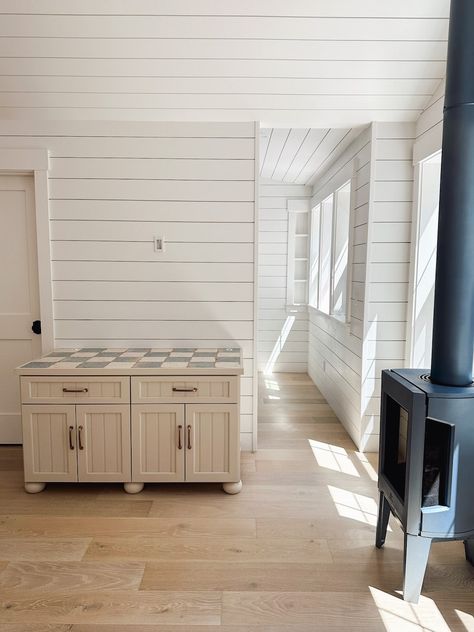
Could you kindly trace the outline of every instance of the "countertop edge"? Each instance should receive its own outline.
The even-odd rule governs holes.
[[[243,368],[235,368],[229,369],[213,368],[192,369],[188,368],[164,369],[159,368],[153,369],[125,369],[121,370],[117,369],[87,369],[83,368],[67,369],[40,368],[26,369],[20,367],[14,370],[18,376],[63,376],[67,377],[76,376],[94,376],[98,377],[109,376],[181,376],[185,375],[206,376],[236,376],[243,375],[244,371]]]

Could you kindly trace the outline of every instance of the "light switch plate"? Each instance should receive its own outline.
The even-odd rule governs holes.
[[[154,239],[154,250],[157,252],[164,252],[165,250],[165,242],[164,237],[160,236],[154,236],[153,241]]]

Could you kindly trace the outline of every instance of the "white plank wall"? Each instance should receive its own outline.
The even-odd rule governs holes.
[[[367,257],[363,361],[362,386],[362,421],[360,447],[366,451],[376,451],[378,447],[380,400],[380,374],[382,369],[404,367],[406,352],[406,330],[413,193],[413,145],[415,133],[415,123],[374,123],[373,128],[373,176],[369,217],[369,240]]]
[[[259,120],[267,127],[301,127],[338,128],[327,137],[326,144],[339,135],[342,128],[356,127],[372,121],[414,121],[443,76],[445,66],[449,0],[399,0],[385,3],[378,0],[298,0],[290,3],[284,0],[202,0],[146,0],[122,1],[97,0],[0,0],[0,117],[7,119],[240,121]]]
[[[258,363],[259,371],[271,370],[275,372],[306,372],[308,351],[308,317],[306,312],[289,314],[286,308],[288,221],[287,203],[289,199],[310,199],[311,188],[303,185],[287,184],[267,179],[261,179],[259,190],[259,249],[258,272],[259,277],[258,347]],[[295,320],[285,340],[286,324],[294,314]]]
[[[44,147],[51,152],[49,179],[52,248],[52,268],[56,345],[63,347],[88,346],[153,346],[162,348],[177,345],[211,347],[241,345],[245,360],[245,375],[242,380],[242,448],[251,450],[252,414],[253,339],[255,128],[253,123],[193,123],[41,122],[0,122],[0,147]],[[165,253],[155,253],[153,246],[153,236],[163,236],[166,241]]]
[[[445,87],[445,80],[443,80],[425,109],[419,117],[416,123],[414,153],[413,157],[415,163],[428,157],[441,149],[442,142],[443,122],[443,114]]]
[[[309,350],[308,371],[311,378],[322,392],[358,446],[360,442],[362,345],[364,310],[365,280],[363,271],[367,249],[367,224],[370,182],[372,145],[371,138],[371,128],[366,128],[318,180],[313,187],[316,198],[321,189],[337,185],[339,174],[348,164],[355,163],[357,170],[355,180],[354,242],[353,251],[351,322],[349,327],[333,318],[327,316],[310,307],[309,312]]]

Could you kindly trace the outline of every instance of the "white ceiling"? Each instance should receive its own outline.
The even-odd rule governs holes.
[[[319,174],[323,172],[336,157],[341,154],[357,135],[361,133],[361,128],[345,129],[274,128],[261,130],[260,157],[260,176],[281,182],[303,184],[312,184]]]
[[[402,121],[415,119],[444,76],[449,0],[213,0],[40,0],[0,0],[0,116],[7,118],[48,118],[190,120],[260,120],[265,127],[350,128],[376,120]]]

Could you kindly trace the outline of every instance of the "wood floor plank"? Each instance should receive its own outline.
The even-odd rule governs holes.
[[[0,589],[36,594],[45,593],[53,594],[57,591],[63,594],[94,591],[129,590],[129,591],[138,590],[146,566],[143,562],[135,561],[104,562],[100,561],[85,561],[83,562],[11,562],[0,574]]]
[[[9,498],[8,502],[0,503],[0,516],[14,515],[53,516],[61,516],[68,517],[72,516],[111,517],[140,517],[147,516],[152,506],[151,501],[141,500],[134,503],[122,503],[108,502],[103,500],[99,501],[93,498],[89,500],[81,499],[80,494],[76,499],[75,494],[77,490],[73,487],[70,491],[68,499],[57,497],[48,497],[48,490],[39,495],[28,495],[23,491],[15,498]]]
[[[330,538],[335,532],[337,523],[337,533],[340,538],[355,536],[362,538],[365,537],[369,542],[373,542],[375,525],[367,522],[354,520],[342,520],[327,518],[319,518],[315,515],[313,519],[309,520],[296,518],[286,518],[278,520],[265,518],[257,519],[257,538],[265,538],[280,537],[289,539],[294,538]]]
[[[164,590],[168,589],[201,590],[292,592],[357,592],[366,593],[369,585],[374,585],[384,590],[389,590],[394,586],[400,588],[402,584],[402,570],[400,564],[363,565],[327,564],[284,562],[243,562],[233,563],[231,573],[226,562],[207,562],[205,566],[198,562],[147,562],[141,586],[142,590]],[[468,587],[468,579],[464,576],[463,586]],[[436,578],[440,577],[441,573],[437,573]]]
[[[122,518],[118,520],[114,518],[104,517],[95,518],[91,517],[37,516],[6,516],[0,517],[0,535],[6,533],[52,537],[61,537],[69,535],[76,537],[83,537],[121,536],[132,537],[145,534],[150,536],[175,538],[188,537],[213,538],[217,536],[246,537],[256,538],[256,520],[250,518],[228,519],[195,519],[185,520],[161,518]]]
[[[0,534],[0,559],[11,561],[78,561],[82,559],[87,549],[91,542],[91,538],[72,537],[62,538],[31,538],[13,537],[9,536],[3,537]]]
[[[275,538],[271,539],[258,539],[229,537],[197,538],[162,539],[151,536],[137,536],[132,539],[128,538],[106,537],[93,539],[83,559],[110,560],[137,560],[150,561],[154,560],[169,561],[198,561],[202,562],[213,561],[238,562],[310,562],[331,563],[332,557],[325,539],[306,539],[292,540]]]
[[[456,632],[466,632],[466,628],[454,612],[456,600],[449,597],[433,601],[428,597],[422,597],[418,605],[408,604],[402,601],[399,595],[385,593],[375,588],[365,594],[348,592],[344,593],[258,592],[229,592],[223,594],[223,605],[222,618],[223,624],[228,625],[235,623],[253,625],[258,629],[258,625],[307,625],[311,632],[343,631],[358,632]],[[462,612],[468,613],[473,599],[459,599],[457,604]]]
[[[60,625],[62,624],[44,624],[38,623],[28,624],[23,623],[19,624],[2,624],[0,628],[2,632],[71,632],[72,626],[68,624]]]
[[[194,625],[190,629],[194,632],[209,632],[213,630],[216,632],[312,632],[313,628],[306,625],[289,624],[287,625],[260,625],[256,626],[250,625],[221,625],[217,627]],[[154,626],[142,625],[138,626],[134,625],[114,625],[113,627],[109,625],[74,625],[68,628],[68,632],[181,632],[184,628],[173,625],[158,625]],[[11,632],[24,632],[19,627]]]
[[[370,596],[357,593],[327,593],[319,594],[304,592],[228,592],[223,594],[222,624],[304,624],[313,626],[312,630],[328,630],[343,629],[360,632],[371,630],[382,631],[382,622],[377,608]]]
[[[11,623],[85,624],[132,624],[136,625],[155,624],[171,624],[185,626],[200,625],[215,626],[221,623],[221,593],[205,592],[171,592],[117,591],[85,592],[71,595],[58,592],[38,596],[16,591],[3,591],[0,595],[0,622]]]

